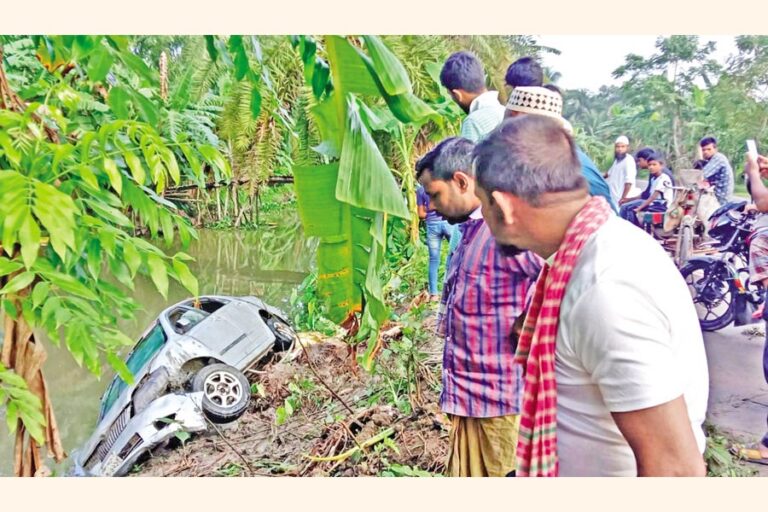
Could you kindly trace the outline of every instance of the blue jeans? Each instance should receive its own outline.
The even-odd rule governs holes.
[[[445,220],[430,222],[426,222],[426,241],[429,252],[429,268],[428,273],[429,293],[432,295],[437,295],[437,280],[443,239],[450,241],[453,227]]]
[[[619,216],[624,219],[637,225],[636,213],[635,215],[634,209],[640,206],[644,201],[643,199],[637,199],[624,204],[620,207],[619,212]]]
[[[619,216],[639,227],[642,227],[641,223],[638,219],[637,214],[634,210],[642,204],[645,200],[638,199],[626,203],[620,207]],[[656,200],[649,205],[641,212],[665,212],[667,207],[664,201]]]

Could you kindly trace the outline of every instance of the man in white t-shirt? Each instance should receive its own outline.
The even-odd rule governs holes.
[[[611,167],[605,175],[606,180],[610,188],[612,197],[619,207],[630,199],[635,186],[637,170],[636,163],[633,157],[629,152],[629,142],[627,136],[621,135],[615,140],[615,158]]]
[[[511,245],[531,250],[547,260],[518,347],[518,356],[526,366],[526,385],[518,452],[518,465],[533,476],[705,476],[703,427],[708,395],[708,371],[701,330],[686,284],[662,248],[650,236],[611,214],[603,198],[589,198],[572,139],[556,121],[536,115],[507,120],[475,148],[474,163],[483,215],[500,247]],[[554,425],[555,443],[546,444],[530,441],[549,436]],[[550,363],[546,351],[553,351],[555,387],[551,385]],[[551,422],[552,407],[556,408],[556,426]]]
[[[674,193],[672,181],[669,175],[664,172],[664,160],[658,153],[651,153],[646,159],[650,183],[649,192],[650,196],[637,206],[634,210],[635,216],[629,215],[627,219],[639,226],[642,224],[640,220],[643,212],[666,212],[672,202]]]

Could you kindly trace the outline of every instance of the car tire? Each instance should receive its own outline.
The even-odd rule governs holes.
[[[298,338],[298,336],[290,325],[278,317],[271,317],[266,322],[268,327],[275,337],[274,349],[279,352],[286,351],[290,349]]]
[[[250,401],[250,385],[244,374],[235,368],[225,364],[216,363],[206,366],[197,372],[193,378],[192,387],[194,392],[203,391],[202,406],[203,412],[213,423],[229,423],[239,418],[246,410]]]

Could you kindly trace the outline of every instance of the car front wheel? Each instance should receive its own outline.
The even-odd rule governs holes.
[[[227,423],[238,419],[247,409],[250,399],[250,388],[247,378],[235,368],[228,365],[216,363],[205,367],[198,371],[193,378],[192,387],[194,391],[203,391],[202,406],[205,414],[213,423]]]

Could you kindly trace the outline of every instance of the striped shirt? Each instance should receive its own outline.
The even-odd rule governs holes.
[[[734,180],[732,168],[727,158],[723,154],[718,152],[713,155],[707,162],[703,169],[703,176],[714,188],[715,195],[721,205],[727,204],[733,194],[734,188]]]
[[[503,121],[505,112],[505,107],[499,103],[498,96],[498,91],[487,91],[478,96],[471,102],[468,115],[462,123],[460,135],[465,138],[477,143],[495,128]]]
[[[461,416],[480,418],[503,416],[520,413],[522,390],[522,368],[514,363],[515,347],[511,337],[513,322],[523,311],[543,261],[531,252],[522,253],[514,257],[505,256],[497,251],[495,240],[478,209],[469,220],[461,225],[462,240],[453,257],[444,288],[438,323],[439,333],[445,337],[440,405],[445,413]]]

